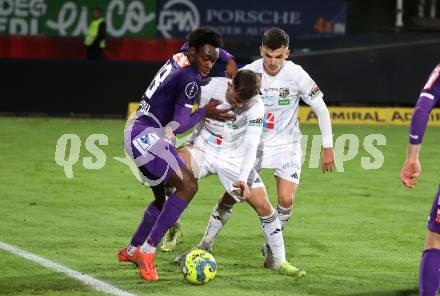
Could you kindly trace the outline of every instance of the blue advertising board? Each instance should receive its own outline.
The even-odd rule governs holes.
[[[346,15],[347,5],[346,0],[319,0],[297,1],[274,0],[270,1],[252,0],[225,0],[217,1],[195,0],[159,0],[157,4],[157,37],[169,38],[184,37],[192,30],[199,26],[209,25],[217,28],[224,37],[230,39],[259,39],[264,31],[271,26],[281,27],[294,38],[316,38],[327,36],[345,34]]]

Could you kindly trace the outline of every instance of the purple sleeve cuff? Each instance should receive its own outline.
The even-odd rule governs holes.
[[[176,105],[173,120],[179,123],[179,127],[175,130],[175,133],[179,134],[187,131],[192,128],[205,117],[206,113],[206,112],[205,108],[201,108],[197,109],[194,113],[191,114],[191,109],[187,107],[179,105]]]
[[[435,100],[426,97],[422,95],[418,100],[414,109],[411,122],[410,128],[410,132],[409,143],[412,144],[421,144],[424,136],[429,118],[430,113],[435,105]]]

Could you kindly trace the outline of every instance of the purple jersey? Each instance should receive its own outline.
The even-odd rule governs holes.
[[[138,121],[148,125],[152,125],[158,127],[158,122],[163,127],[175,119],[175,112],[177,108],[187,108],[191,111],[195,101],[200,96],[200,91],[201,75],[189,62],[186,56],[182,53],[177,53],[160,69],[142,97],[138,111]]]
[[[414,109],[410,129],[410,138],[409,140],[410,144],[421,144],[423,139],[423,138],[429,118],[430,113],[434,107],[440,99],[440,63],[433,71],[430,76],[422,91]]]

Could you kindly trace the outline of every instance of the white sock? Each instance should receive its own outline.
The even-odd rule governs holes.
[[[275,265],[279,265],[287,260],[286,259],[285,250],[283,237],[280,220],[278,219],[277,215],[274,210],[270,216],[260,217],[262,227],[264,236],[269,247],[272,252],[275,264]]]
[[[212,249],[213,244],[215,239],[223,227],[226,223],[232,211],[232,205],[228,205],[218,202],[213,209],[203,238],[198,246],[206,250]]]
[[[289,207],[290,208],[285,208],[277,204],[277,215],[281,223],[281,227],[283,231],[286,226],[293,213],[293,206]]]
[[[127,252],[130,256],[134,256],[135,245],[134,247],[130,242],[127,246]]]
[[[140,251],[143,253],[155,253],[156,249],[156,247],[152,246],[151,246],[146,240],[140,248]]]

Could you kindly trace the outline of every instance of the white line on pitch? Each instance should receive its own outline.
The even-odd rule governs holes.
[[[64,266],[38,256],[20,249],[14,246],[1,242],[0,243],[0,248],[6,251],[34,262],[45,267],[53,270],[59,272],[63,273],[69,277],[76,279],[98,291],[118,296],[134,296],[134,294],[121,290],[109,284],[77,271],[71,269]]]

